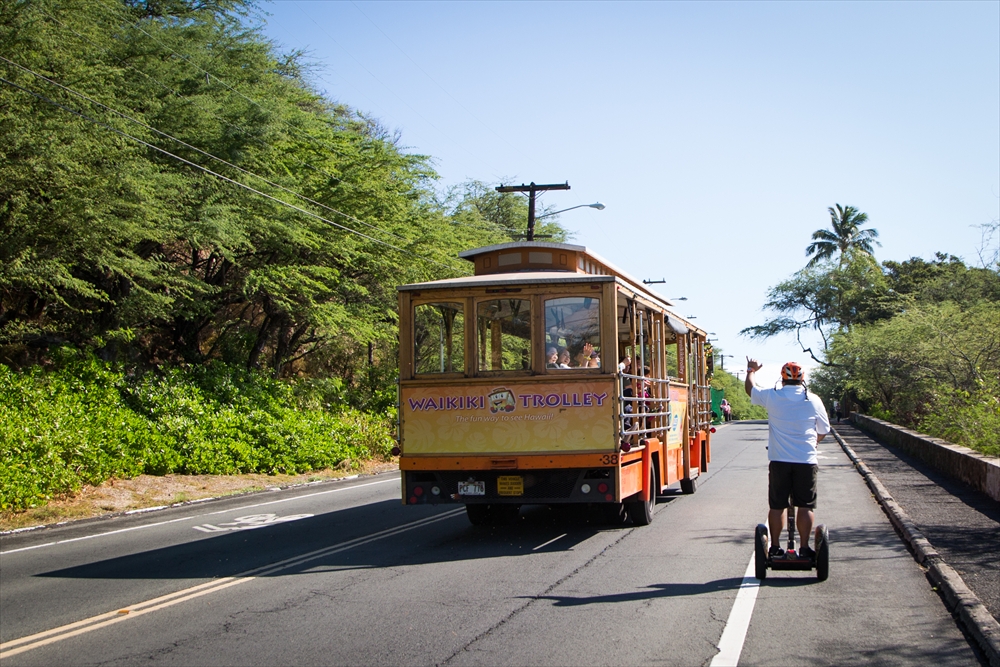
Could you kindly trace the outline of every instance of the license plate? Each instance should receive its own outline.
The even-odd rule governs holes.
[[[458,494],[464,496],[485,496],[485,481],[470,481],[466,482],[458,482]]]
[[[523,479],[521,476],[498,476],[497,480],[498,488],[498,495],[505,496],[520,496],[524,494]]]

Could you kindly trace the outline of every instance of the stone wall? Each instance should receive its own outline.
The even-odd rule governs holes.
[[[935,438],[871,417],[855,413],[851,417],[854,424],[860,429],[882,441],[924,461],[946,474],[967,484],[1000,502],[1000,457],[988,457],[970,449]]]

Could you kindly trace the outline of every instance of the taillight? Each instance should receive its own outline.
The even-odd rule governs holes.
[[[598,484],[597,489],[599,493],[607,493],[608,489],[608,485],[607,484],[602,482]]]
[[[424,491],[425,490],[421,487],[418,486],[413,488],[413,495],[419,498],[423,495]]]
[[[622,441],[620,445],[620,450],[625,453],[629,452],[631,449],[631,445],[630,443],[626,441]]]
[[[399,446],[393,446],[391,450],[391,455],[394,456],[399,456],[401,452],[401,450]]]

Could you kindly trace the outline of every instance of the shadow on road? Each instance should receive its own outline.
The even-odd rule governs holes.
[[[459,505],[401,507],[397,499],[334,511],[305,518],[253,528],[230,527],[221,532],[205,533],[191,525],[191,539],[180,543],[35,575],[40,577],[119,580],[126,579],[163,579],[196,580],[233,576],[251,570],[406,526],[412,522],[453,513],[447,518],[313,559],[266,576],[282,576],[320,569],[357,569],[496,558],[565,551],[603,531],[629,529],[633,526],[624,519],[615,525],[601,524],[592,515],[570,506],[526,506],[514,526],[473,527]],[[660,497],[660,504],[669,503],[675,496]]]
[[[654,599],[697,595],[739,589],[743,578],[727,578],[701,584],[691,583],[677,583],[655,584],[643,590],[617,594],[585,597],[553,596],[522,596],[527,599],[553,600],[556,607],[568,607],[592,604],[600,604],[630,602],[637,602]]]

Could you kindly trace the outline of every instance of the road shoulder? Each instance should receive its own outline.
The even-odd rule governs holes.
[[[978,510],[976,502],[956,502],[951,486],[959,483],[945,484],[931,471],[922,470],[902,455],[880,444],[851,425],[836,425],[834,435],[868,485],[898,532],[909,546],[918,562],[925,567],[932,582],[940,587],[946,601],[985,654],[991,665],[1000,667],[1000,625],[994,616],[995,611],[987,606],[964,580],[961,574],[946,561],[945,556],[953,556],[964,565],[963,569],[972,573],[978,588],[990,595],[986,600],[999,605],[988,582],[996,583],[995,574],[989,577],[989,570],[997,568],[996,559],[997,548],[982,542],[1000,539],[1000,524],[986,511]],[[940,551],[930,542],[924,531],[943,546]],[[958,489],[962,496],[974,493],[971,489]],[[913,517],[906,509],[912,507]]]

